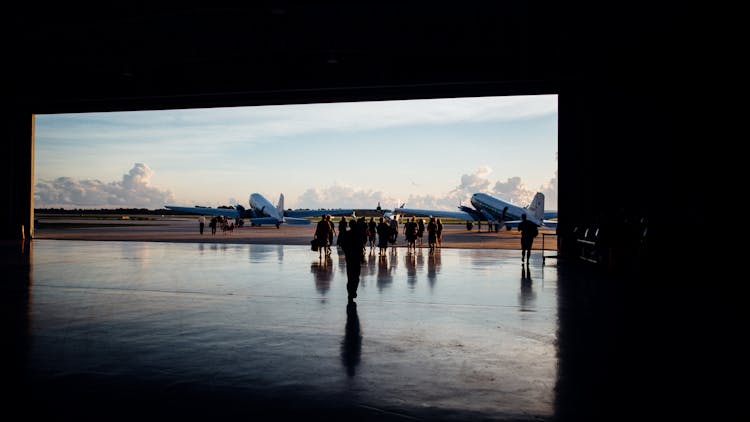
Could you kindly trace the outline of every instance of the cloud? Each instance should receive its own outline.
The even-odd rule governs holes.
[[[169,191],[150,186],[150,180],[155,172],[145,164],[135,163],[133,167],[127,174],[123,175],[122,180],[106,183],[96,180],[77,180],[70,177],[59,177],[53,180],[41,180],[35,186],[35,207],[42,208],[136,208],[158,209],[163,208],[165,204],[173,201],[173,194]]]
[[[398,198],[390,196],[381,191],[355,188],[350,186],[340,185],[336,184],[327,188],[320,189],[314,188],[309,188],[299,196],[297,203],[305,204],[305,207],[312,209],[325,208],[330,208],[332,203],[337,204],[336,208],[364,208],[371,209],[376,207],[379,202],[383,208],[393,208],[398,201]]]
[[[412,194],[404,200],[389,195],[381,191],[359,189],[348,186],[336,185],[324,189],[311,188],[301,194],[297,202],[311,209],[330,208],[332,203],[341,208],[374,208],[378,202],[386,209],[391,209],[405,202],[407,208],[454,210],[461,204],[470,206],[470,198],[474,193],[483,192],[524,207],[529,204],[537,192],[545,193],[545,209],[557,209],[557,174],[546,184],[537,189],[528,189],[520,177],[510,177],[505,182],[497,181],[493,182],[490,178],[493,170],[487,166],[479,168],[471,174],[465,174],[460,177],[460,183],[453,189],[441,195],[420,195]]]
[[[210,139],[214,144],[233,145],[274,142],[277,138],[329,132],[344,133],[422,125],[438,125],[523,120],[557,113],[557,95],[552,95],[515,96],[403,100],[281,105],[152,111],[140,111],[47,115],[40,118],[51,130],[38,132],[37,137],[58,142],[72,142],[71,135],[79,142],[141,142],[147,144],[158,140],[160,145],[174,146],[194,152],[205,151],[206,140]]]
[[[545,209],[550,210],[556,210],[557,208],[558,198],[557,194],[558,190],[558,184],[557,171],[555,171],[555,176],[546,184],[541,186],[539,190],[545,195]]]

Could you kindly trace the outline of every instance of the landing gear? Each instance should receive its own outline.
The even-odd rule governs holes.
[[[280,223],[277,223],[276,226],[278,230],[280,227]]]

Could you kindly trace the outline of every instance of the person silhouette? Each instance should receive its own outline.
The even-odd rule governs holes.
[[[537,225],[528,220],[525,213],[521,215],[521,221],[518,225],[517,229],[521,232],[522,265],[525,259],[527,264],[530,259],[530,255],[534,239],[538,233]]]
[[[203,235],[204,229],[206,222],[206,218],[202,215],[201,215],[198,220],[199,224],[199,231],[200,235]]]
[[[428,242],[430,253],[434,252],[437,245],[438,239],[438,226],[435,217],[430,217],[430,219],[426,229],[428,233]]]
[[[330,218],[328,214],[322,216],[321,220],[317,223],[315,232],[314,237],[317,241],[319,248],[319,258],[322,258],[323,252],[325,252],[326,258],[330,253],[330,241],[331,239],[333,226],[330,222]]]
[[[345,232],[339,233],[340,246],[344,252],[345,256],[347,276],[347,283],[348,303],[353,303],[353,299],[357,297],[357,291],[361,269],[363,247],[362,238],[358,229],[356,220],[352,218],[349,222],[349,230]]]
[[[340,244],[340,234],[346,231],[347,229],[348,224],[346,219],[345,216],[342,216],[339,222],[338,229],[339,233],[339,237],[337,239],[336,245],[339,246]]]

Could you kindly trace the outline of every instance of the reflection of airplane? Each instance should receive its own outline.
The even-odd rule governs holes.
[[[277,228],[283,223],[297,225],[311,224],[309,217],[319,217],[326,214],[334,216],[343,216],[366,214],[372,212],[382,215],[386,212],[379,207],[375,210],[339,209],[304,210],[284,210],[284,195],[280,194],[278,205],[274,205],[259,193],[252,193],[249,198],[250,209],[248,210],[238,204],[233,208],[213,208],[196,206],[192,207],[182,206],[164,205],[167,209],[195,214],[218,216],[224,216],[230,218],[249,218],[252,226],[256,226],[274,224]]]
[[[476,193],[471,196],[471,203],[474,208],[466,206],[459,206],[460,211],[431,210],[421,209],[398,208],[393,212],[405,216],[430,216],[463,220],[468,222],[475,221],[489,221],[498,223],[500,227],[505,226],[509,229],[516,226],[520,222],[522,214],[526,214],[528,220],[539,226],[556,227],[558,221],[549,218],[556,218],[557,212],[544,212],[544,195],[539,191],[529,206],[521,207],[483,193]]]

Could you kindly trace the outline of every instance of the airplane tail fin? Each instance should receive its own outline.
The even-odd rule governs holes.
[[[534,217],[540,221],[544,221],[544,204],[545,198],[543,193],[537,192],[528,208],[529,211]]]
[[[246,209],[242,206],[238,204],[234,206],[236,207],[235,208],[238,212],[238,216],[241,218],[247,216],[247,214]]]

